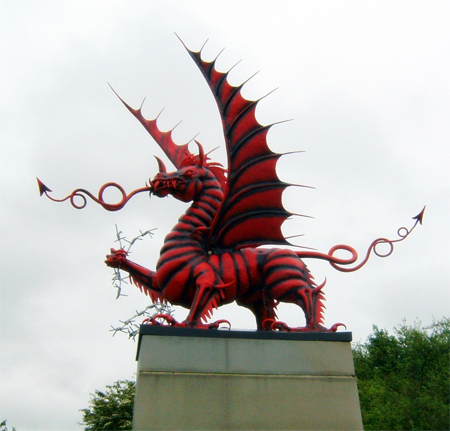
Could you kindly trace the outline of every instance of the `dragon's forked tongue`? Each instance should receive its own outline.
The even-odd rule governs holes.
[[[73,207],[77,209],[82,209],[87,205],[87,201],[86,196],[87,196],[99,204],[105,209],[109,211],[117,211],[123,208],[130,199],[135,195],[142,192],[151,192],[153,187],[145,185],[147,186],[134,190],[128,195],[120,184],[112,182],[104,184],[100,189],[98,193],[98,197],[95,196],[87,190],[80,188],[75,190],[69,195],[61,199],[52,198],[49,194],[52,190],[46,186],[43,182],[37,179],[41,197],[44,194],[53,201],[58,202],[69,200]],[[122,198],[118,203],[112,204],[104,201],[103,195],[106,189],[111,187],[116,189],[122,194]],[[82,202],[81,204],[75,202],[75,198],[81,198]]]

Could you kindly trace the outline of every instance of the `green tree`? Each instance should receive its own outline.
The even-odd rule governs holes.
[[[0,423],[0,431],[8,431],[7,424],[7,420],[5,420]],[[12,431],[16,431],[16,430],[13,426]]]
[[[402,325],[394,329],[394,335],[390,335],[387,331],[374,326],[374,331],[365,343],[358,343],[354,348],[354,359],[364,426],[365,430],[450,430],[450,319],[445,318],[424,328],[419,322],[412,326]]]
[[[96,390],[95,394],[91,394],[90,407],[80,410],[83,414],[83,420],[82,425],[85,425],[85,431],[105,431],[128,430],[132,430],[132,422],[133,408],[135,389],[135,382],[127,380],[116,381],[112,386],[107,386],[104,392]]]

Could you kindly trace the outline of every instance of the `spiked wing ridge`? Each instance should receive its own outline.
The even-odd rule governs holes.
[[[241,94],[242,84],[237,87],[230,85],[227,79],[228,72],[222,73],[215,68],[215,60],[209,63],[201,59],[201,52],[192,51],[185,47],[203,74],[213,93],[221,115],[228,156],[228,186],[224,199],[212,225],[210,233],[210,248],[233,249],[269,244],[290,245],[281,232],[281,225],[292,214],[285,210],[282,204],[282,193],[290,184],[280,181],[276,173],[276,163],[282,154],[273,153],[268,146],[266,138],[271,125],[263,126],[257,120],[255,114],[258,101],[246,100]]]
[[[178,145],[173,141],[172,136],[173,129],[165,132],[162,131],[158,128],[157,123],[158,117],[151,120],[145,118],[142,113],[142,104],[139,109],[135,109],[128,105],[111,87],[111,88],[119,99],[132,114],[138,119],[164,152],[176,168],[178,168],[185,157],[186,156],[192,156],[188,149],[188,143],[182,145]]]

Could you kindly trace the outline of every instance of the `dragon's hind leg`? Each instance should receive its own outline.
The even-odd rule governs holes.
[[[340,324],[334,325],[329,329],[323,326],[324,295],[322,289],[324,284],[320,286],[316,286],[305,264],[291,250],[276,250],[271,252],[266,261],[264,267],[266,287],[270,295],[275,301],[295,304],[301,307],[305,315],[306,323],[305,327],[292,328],[288,327],[285,323],[269,319],[266,322],[266,326],[272,329],[303,332],[310,331],[336,331]]]
[[[322,286],[316,287],[312,285],[309,286],[301,285],[300,286],[292,287],[279,298],[280,301],[288,303],[293,303],[301,307],[305,314],[306,326],[297,328],[288,328],[283,322],[272,322],[272,329],[281,329],[303,331],[325,331],[327,330],[323,325],[324,296],[321,290]]]
[[[268,329],[267,324],[276,321],[277,317],[275,309],[278,304],[276,301],[271,298],[257,299],[253,299],[252,301],[248,301],[244,298],[241,297],[240,299],[236,301],[238,305],[242,306],[250,310],[254,315],[256,319],[257,329],[260,330]]]
[[[334,324],[330,329],[323,326],[323,311],[325,307],[323,303],[325,299],[322,290],[323,285],[317,287],[313,286],[309,287],[300,287],[294,288],[279,300],[288,303],[293,303],[299,306],[303,309],[305,315],[306,323],[305,327],[299,327],[291,328],[283,322],[274,320],[266,322],[266,326],[270,329],[284,331],[307,332],[334,332],[341,326],[346,326],[341,323]]]

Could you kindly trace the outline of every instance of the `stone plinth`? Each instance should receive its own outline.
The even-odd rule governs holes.
[[[363,430],[350,342],[352,333],[294,333],[212,330],[200,330],[142,325],[137,353],[138,369],[133,424],[133,430],[347,430]]]

